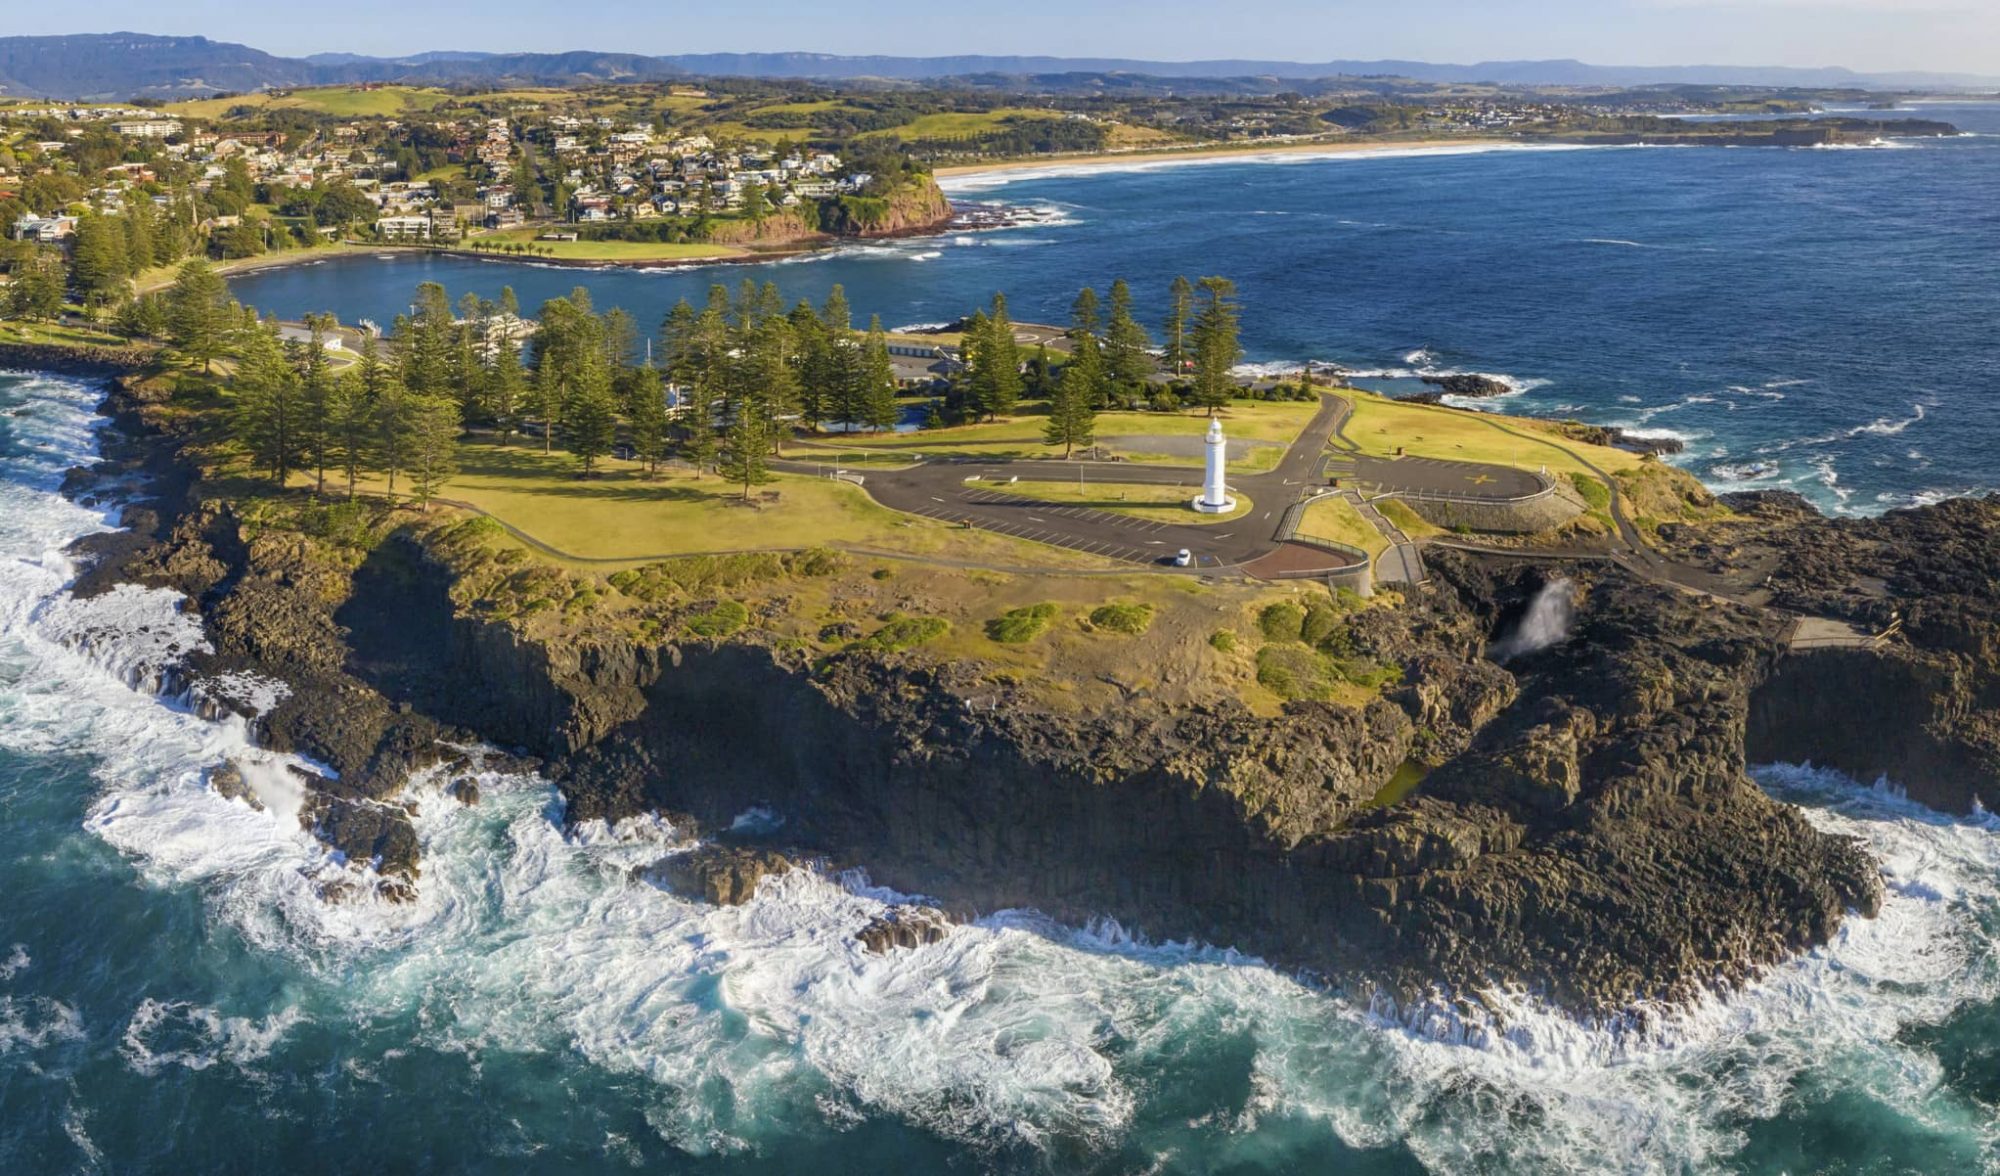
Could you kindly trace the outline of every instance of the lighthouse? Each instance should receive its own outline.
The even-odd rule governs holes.
[[[1202,494],[1190,504],[1198,513],[1225,514],[1235,510],[1237,502],[1228,495],[1225,476],[1226,454],[1226,442],[1219,418],[1212,418],[1206,438],[1206,453],[1204,486]]]

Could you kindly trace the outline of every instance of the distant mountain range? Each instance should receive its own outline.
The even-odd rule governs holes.
[[[889,57],[788,53],[722,53],[658,56],[582,51],[559,53],[429,52],[393,59],[332,52],[304,58],[283,58],[246,46],[196,37],[114,34],[0,37],[0,95],[70,100],[191,97],[274,88],[377,82],[424,84],[556,84],[665,80],[692,76],[901,81],[977,77],[990,86],[996,79],[1086,75],[1139,76],[1161,79],[1318,79],[1332,77],[1399,77],[1421,82],[1486,82],[1516,85],[1633,86],[1675,84],[1902,90],[1960,90],[2000,88],[2000,78],[1938,73],[1865,74],[1841,68],[1729,67],[1611,67],[1566,60],[1490,62],[1458,65],[1403,61],[1335,61],[1308,63],[1232,59],[1188,62],[1030,56]]]

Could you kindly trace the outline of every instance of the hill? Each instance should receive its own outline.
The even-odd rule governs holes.
[[[247,46],[196,37],[123,33],[0,38],[0,95],[70,100],[191,97],[285,87],[385,82],[431,85],[541,85],[662,80],[687,76],[913,81],[946,78],[1016,79],[1023,89],[1062,75],[1173,79],[1289,79],[1395,77],[1419,82],[1597,86],[1688,84],[1897,89],[1966,89],[1999,86],[2000,79],[1951,74],[1864,74],[1841,68],[1813,69],[1719,66],[1621,67],[1562,60],[1444,64],[1391,60],[1339,60],[1314,63],[1228,59],[1182,62],[1035,56],[845,56],[811,53],[712,53],[663,56],[587,51],[556,53],[427,52],[392,59],[331,52],[304,58],[282,58]]]

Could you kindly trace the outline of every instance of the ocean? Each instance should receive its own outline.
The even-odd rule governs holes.
[[[2000,208],[2000,104],[1928,104],[1883,117],[1932,118],[1962,127],[1967,137],[1816,150],[1639,147],[1592,149],[1479,148],[1332,158],[1276,155],[1262,162],[1137,163],[1118,169],[1046,168],[948,180],[954,199],[1035,208],[1042,222],[1011,230],[865,244],[779,264],[633,272],[422,256],[366,257],[246,274],[232,284],[241,299],[290,319],[322,309],[387,325],[426,279],[493,298],[509,284],[527,309],[585,283],[599,307],[624,306],[651,330],[677,297],[700,302],[712,282],[776,281],[789,299],[820,299],[839,282],[862,322],[875,313],[890,327],[951,321],[1002,291],[1016,320],[1063,322],[1078,288],[1127,278],[1144,321],[1158,324],[1173,275],[1225,275],[1240,285],[1248,361],[1280,370],[1314,360],[1354,369],[1362,386],[1410,392],[1421,375],[1472,371],[1502,376],[1519,392],[1486,408],[1580,418],[1685,442],[1681,462],[1718,489],[1793,488],[1832,513],[1869,513],[2000,487],[1990,455],[2000,444]]]
[[[1862,837],[1884,864],[1885,911],[1749,989],[1639,1029],[1511,1008],[1507,1019],[1393,1020],[1215,945],[1148,942],[1109,922],[1063,927],[1026,911],[994,912],[935,946],[878,958],[850,937],[888,899],[864,878],[788,877],[737,910],[701,908],[628,877],[666,832],[643,822],[562,836],[547,781],[489,772],[471,808],[414,779],[427,870],[414,905],[324,904],[312,896],[327,856],[289,820],[281,796],[263,813],[208,791],[205,772],[249,750],[241,724],[209,722],[154,692],[161,666],[202,637],[167,593],[127,588],[86,602],[69,597],[67,543],[115,522],[56,493],[64,470],[93,456],[100,391],[84,380],[0,373],[0,991],[0,1171],[1059,1172],[1985,1171],[2000,1166],[2000,820],[1939,816],[1882,787],[1795,765],[1759,768],[1759,781],[1825,828]],[[267,309],[386,318],[418,279],[491,294],[510,281],[530,305],[579,281],[646,318],[711,281],[770,275],[799,297],[845,282],[858,309],[900,324],[949,318],[986,290],[1007,289],[1021,318],[1058,317],[1076,285],[1124,274],[1151,298],[1173,272],[1230,274],[1242,284],[1253,361],[1337,360],[1398,388],[1419,371],[1492,371],[1522,388],[1498,406],[1685,433],[1690,469],[1762,460],[1830,509],[1865,512],[1993,483],[1994,402],[2000,137],[1850,151],[1606,150],[1156,167],[1082,176],[1051,169],[963,195],[1046,207],[1048,224],[963,238],[875,245],[767,268],[634,275],[411,259],[334,263],[243,278],[237,292]],[[1934,116],[2000,132],[2000,111],[1937,108]]]

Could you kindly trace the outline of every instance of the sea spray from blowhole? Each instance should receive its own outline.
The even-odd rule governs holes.
[[[1504,663],[1517,657],[1547,649],[1567,639],[1575,618],[1575,584],[1567,578],[1557,578],[1544,585],[1530,603],[1528,609],[1512,632],[1490,645],[1489,656],[1496,662]]]

